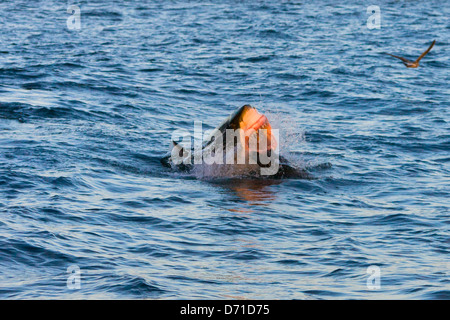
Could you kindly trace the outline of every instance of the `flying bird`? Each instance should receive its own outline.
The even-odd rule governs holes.
[[[437,40],[434,40],[427,50],[422,53],[414,62],[402,57],[386,53],[387,54],[393,57],[400,59],[406,67],[411,68],[417,68],[419,65],[419,61],[431,50],[434,45],[436,41]]]

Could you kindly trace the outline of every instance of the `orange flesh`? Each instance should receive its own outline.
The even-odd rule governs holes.
[[[247,150],[261,152],[275,149],[277,145],[277,142],[274,136],[272,135],[271,126],[266,116],[262,115],[256,109],[252,108],[250,109],[244,110],[241,116],[239,126],[244,131],[245,137],[245,146]],[[249,144],[249,137],[254,134],[258,135],[257,136],[258,146],[258,150],[250,149]],[[267,138],[267,149],[263,148],[263,146],[259,146],[259,139],[261,135],[265,135]]]

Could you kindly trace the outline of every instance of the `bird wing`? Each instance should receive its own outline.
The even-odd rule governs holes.
[[[420,55],[418,59],[415,61],[416,63],[420,61],[419,60],[423,58],[432,48],[434,45],[436,41],[437,40],[434,40],[428,49]]]
[[[411,63],[413,62],[405,58],[398,56],[387,53],[385,53],[391,56],[399,59],[406,63]]]

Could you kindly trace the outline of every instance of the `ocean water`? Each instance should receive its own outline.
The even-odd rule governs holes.
[[[438,299],[450,299],[450,164],[449,65],[450,6],[448,1],[307,1],[18,1],[0,1],[0,299]],[[249,103],[265,114],[283,137],[280,152],[294,163],[310,172],[314,179],[258,179],[238,177],[211,177],[168,170],[159,161],[168,150],[174,129],[193,130],[194,121],[203,121],[204,130],[213,128],[238,107]],[[436,44],[417,69],[408,69],[385,51],[415,60],[436,38]],[[74,4],[80,8],[80,30],[68,29],[68,6]],[[369,5],[379,5],[381,28],[368,29]]]

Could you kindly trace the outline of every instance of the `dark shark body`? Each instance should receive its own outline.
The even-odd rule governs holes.
[[[277,172],[272,175],[262,176],[266,178],[278,179],[283,178],[311,178],[310,174],[305,170],[296,168],[290,164],[288,160],[282,156],[278,155],[279,164]],[[240,128],[239,120],[242,113],[252,106],[244,105],[236,110],[219,125],[213,132],[220,131],[224,140],[225,138],[225,133],[227,129],[231,129],[236,130]],[[194,150],[192,149],[190,153],[191,155],[191,160],[189,164],[181,163],[175,165],[171,160],[171,153],[170,151],[160,159],[163,166],[185,172],[189,172],[194,168],[195,164],[193,164],[193,156]],[[202,153],[214,141],[211,137],[204,140],[202,144]],[[173,146],[179,148],[180,154],[185,151],[176,141],[172,141]],[[248,172],[248,176],[255,176],[256,172]],[[258,160],[258,166],[263,167],[269,167],[269,165],[262,165]],[[223,140],[224,152],[225,152],[226,144]]]

